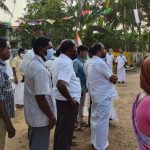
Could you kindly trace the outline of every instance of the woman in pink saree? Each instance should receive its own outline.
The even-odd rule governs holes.
[[[139,150],[150,150],[150,57],[147,57],[142,64],[141,68],[140,81],[140,86],[142,90],[142,92],[138,94],[138,95],[133,105],[132,112],[132,120],[133,126],[138,143],[139,147]]]

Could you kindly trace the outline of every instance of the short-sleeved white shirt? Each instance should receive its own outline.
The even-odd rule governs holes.
[[[117,97],[117,93],[115,88],[113,84],[109,81],[109,78],[113,75],[111,70],[104,60],[102,58],[95,56],[94,55],[88,67],[88,86],[90,94],[94,103],[100,103],[104,104],[106,99],[111,98],[115,98]]]
[[[35,56],[33,49],[32,49],[26,53],[23,57],[22,64],[21,62],[20,69],[23,74],[24,72],[25,74],[26,69],[32,60]]]
[[[52,72],[53,86],[53,90],[55,99],[62,100],[62,101],[66,101],[67,99],[63,96],[61,94],[58,90],[56,86],[58,81],[61,80],[65,81],[66,83],[67,88],[70,94],[78,103],[80,102],[81,92],[81,88],[80,81],[78,77],[77,78],[73,68],[73,62],[69,57],[64,54],[61,54],[55,61],[53,65]]]
[[[124,68],[124,66],[127,61],[126,57],[122,55],[122,56],[119,55],[116,60],[116,63],[118,63],[117,68],[119,69],[120,68]]]
[[[107,54],[106,57],[106,61],[110,68],[112,68],[114,57],[112,54]]]
[[[37,95],[45,95],[46,98],[48,103],[54,114],[56,114],[56,105],[52,95],[52,84],[49,72],[48,71],[42,58],[36,55],[35,56],[35,57],[31,62],[27,68],[25,74],[25,78],[24,97],[24,104],[25,118],[28,125],[32,127],[41,127],[46,126],[49,124],[49,120],[39,107],[37,101],[35,97]]]

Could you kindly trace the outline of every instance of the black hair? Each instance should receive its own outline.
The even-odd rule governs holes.
[[[92,45],[91,51],[92,55],[96,55],[98,50],[102,50],[103,46],[103,44],[101,43],[96,43]]]
[[[31,47],[32,49],[36,40],[36,38],[33,38],[31,41]]]
[[[0,50],[4,50],[6,48],[7,44],[7,42],[8,40],[4,38],[0,38]]]
[[[38,38],[37,38],[34,43],[33,46],[34,53],[37,54],[39,53],[40,48],[46,48],[44,47],[48,46],[48,44],[50,41],[50,39],[46,37],[42,36]]]
[[[90,58],[94,57],[93,56],[92,51],[92,47],[89,47],[88,51],[89,57]]]
[[[26,51],[24,50],[26,49],[21,48],[19,48],[18,53],[19,54]]]
[[[77,53],[80,54],[80,52],[87,51],[88,53],[88,48],[86,46],[82,45],[80,45],[77,49]]]
[[[61,53],[60,47],[59,46],[56,50],[56,57],[59,57]]]
[[[74,48],[75,44],[76,43],[72,40],[68,39],[64,40],[63,40],[59,48],[60,52],[62,53],[66,53],[68,49],[73,48]]]

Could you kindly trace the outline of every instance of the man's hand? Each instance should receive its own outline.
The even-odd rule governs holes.
[[[53,128],[55,125],[57,121],[56,120],[55,116],[53,115],[50,117],[49,118],[50,129],[54,129]]]
[[[11,138],[13,138],[15,136],[16,132],[15,128],[11,125],[7,126],[6,125],[6,129],[8,133],[8,137]]]
[[[76,101],[72,98],[73,99],[68,100],[68,102],[71,106],[75,107],[78,106],[78,102]]]
[[[113,82],[111,83],[116,84],[118,79],[117,76],[113,75],[109,78],[110,82]]]

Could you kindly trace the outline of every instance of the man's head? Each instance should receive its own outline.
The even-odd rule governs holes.
[[[121,49],[120,51],[120,56],[124,55],[123,54],[123,51]]]
[[[104,45],[101,43],[95,43],[92,47],[92,54],[93,56],[97,56],[103,58],[107,57],[106,56],[106,53]]]
[[[87,58],[88,52],[88,48],[86,46],[82,45],[80,45],[77,49],[78,56],[82,59]]]
[[[113,50],[111,47],[108,51],[109,54],[112,54]]]
[[[21,47],[18,51],[18,55],[22,57],[22,55],[26,54],[25,53],[25,50],[22,48]]]
[[[11,48],[10,44],[8,40],[4,38],[0,38],[0,59],[2,59],[4,61],[8,60],[10,57],[10,52]]]
[[[35,54],[40,56],[40,58],[41,56],[43,60],[46,61],[45,56],[47,56],[47,50],[53,47],[52,43],[49,38],[43,36],[38,38],[34,41],[33,48]]]
[[[73,40],[67,39],[65,41],[64,39],[61,43],[60,48],[59,46],[60,52],[60,53],[64,54],[71,58],[71,59],[75,58],[77,51],[76,44]]]

